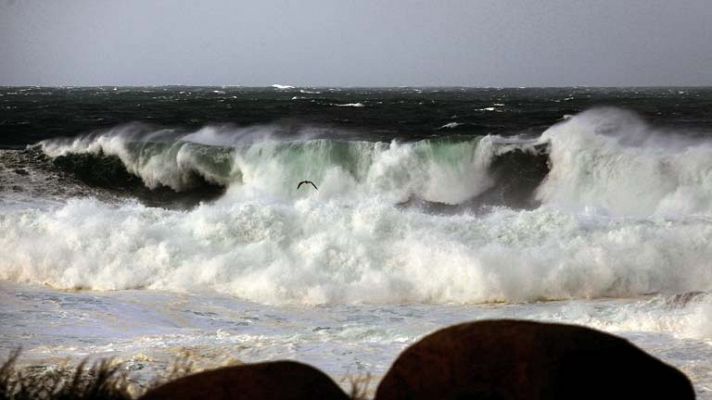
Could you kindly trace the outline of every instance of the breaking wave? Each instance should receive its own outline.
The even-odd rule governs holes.
[[[40,144],[43,152],[55,160],[55,165],[77,175],[89,184],[133,183],[132,178],[122,175],[121,166],[133,176],[140,178],[147,188],[168,187],[178,192],[214,185],[227,187],[234,196],[256,198],[270,197],[285,199],[301,198],[310,192],[295,190],[296,184],[305,178],[316,182],[320,188],[319,193],[310,193],[324,200],[339,198],[379,198],[388,203],[405,202],[412,199],[452,205],[470,201],[487,192],[490,200],[505,204],[517,204],[526,202],[533,197],[534,186],[523,181],[533,180],[539,183],[547,172],[529,165],[519,165],[520,171],[511,176],[504,176],[502,172],[524,162],[541,157],[541,146],[536,148],[521,141],[490,136],[461,140],[425,140],[413,143],[353,141],[316,137],[309,131],[300,131],[288,137],[273,135],[275,127],[253,127],[246,131],[233,128],[208,127],[192,133],[180,133],[168,130],[151,130],[145,126],[132,124],[74,139],[45,141]],[[520,190],[505,189],[513,186],[512,181],[521,182]],[[494,186],[501,188],[497,200],[491,193]]]
[[[673,132],[651,127],[634,114],[620,109],[609,108],[588,111],[568,119],[544,132],[540,139],[551,144],[550,158],[551,170],[543,184],[538,190],[538,199],[557,208],[578,210],[591,209],[619,216],[643,216],[657,215],[674,216],[696,214],[710,215],[712,211],[712,139],[692,137],[684,132]]]
[[[308,131],[285,137],[270,134],[269,127],[253,127],[247,131],[210,127],[189,134],[155,130],[146,135],[146,127],[126,126],[72,140],[42,142],[43,152],[54,158],[91,154],[114,158],[148,187],[167,186],[179,192],[206,182],[227,188],[218,200],[180,211],[145,206],[136,202],[107,203],[90,197],[70,199],[55,208],[13,211],[0,215],[0,247],[13,250],[0,259],[0,279],[45,284],[56,287],[107,290],[146,288],[179,291],[215,290],[257,302],[273,304],[446,303],[519,302],[575,298],[634,297],[653,293],[668,294],[712,291],[712,140],[652,128],[632,114],[615,108],[586,111],[554,126],[535,139],[491,137],[382,143],[310,136]],[[485,213],[467,207],[452,213],[430,213],[421,202],[449,207],[483,202],[491,206]],[[312,179],[320,189],[295,188],[302,179]]]

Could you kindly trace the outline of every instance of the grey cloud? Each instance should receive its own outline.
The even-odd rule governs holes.
[[[107,1],[96,0],[5,0],[0,7],[0,84],[83,85],[138,85],[185,84],[208,85],[267,85],[272,84],[360,86],[439,85],[488,86],[550,86],[707,85],[712,84],[712,23],[712,4],[707,0],[602,0],[598,1],[554,0],[531,1],[511,0],[380,1],[286,0],[244,1],[146,0]]]

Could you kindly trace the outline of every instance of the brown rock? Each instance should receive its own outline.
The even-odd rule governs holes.
[[[624,339],[591,329],[577,326],[509,320],[495,320],[461,324],[446,328],[427,336],[404,351],[392,366],[378,387],[376,400],[411,399],[486,399],[491,400],[570,399],[695,399],[692,385],[686,376],[674,368],[647,354]]]
[[[184,377],[165,384],[146,393],[140,400],[156,400],[160,399],[183,400],[220,400],[237,399],[262,400],[333,399],[344,400],[348,398],[344,392],[324,373],[308,365],[291,361],[277,361],[221,368]]]

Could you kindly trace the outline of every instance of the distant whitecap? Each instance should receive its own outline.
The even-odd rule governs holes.
[[[464,124],[456,122],[452,122],[443,125],[438,129],[450,129],[455,128]]]
[[[362,103],[358,102],[359,103],[355,103],[337,104],[333,104],[334,106],[339,107],[350,107],[361,108],[366,106]]]

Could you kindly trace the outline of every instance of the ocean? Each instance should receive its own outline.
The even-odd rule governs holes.
[[[0,87],[0,357],[21,346],[23,362],[51,367],[66,359],[115,357],[144,383],[182,357],[205,368],[235,362],[293,359],[315,365],[347,388],[350,377],[371,375],[375,385],[401,351],[428,333],[451,324],[481,319],[514,318],[579,324],[619,335],[689,375],[700,399],[712,399],[712,88],[312,88],[277,85],[265,88],[221,87]]]

